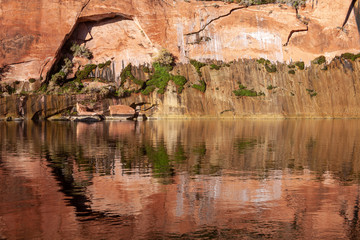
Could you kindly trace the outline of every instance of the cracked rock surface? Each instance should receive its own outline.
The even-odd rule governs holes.
[[[166,48],[176,56],[179,62],[186,62],[190,59],[213,59],[227,61],[242,58],[266,58],[272,61],[302,60],[307,64],[317,56],[322,55],[331,58],[344,52],[360,52],[360,39],[354,11],[350,14],[343,31],[336,28],[342,25],[349,9],[349,3],[341,0],[324,0],[307,6],[296,13],[295,9],[288,6],[270,5],[252,6],[244,8],[236,4],[226,4],[221,2],[175,1],[153,0],[124,0],[120,1],[110,0],[56,1],[42,0],[34,1],[20,0],[18,1],[2,1],[0,8],[0,69],[2,82],[26,81],[30,78],[45,78],[52,66],[56,61],[60,50],[67,39],[75,37],[75,33],[87,40],[87,46],[94,54],[93,62],[97,64],[113,58],[117,76],[126,63],[139,64],[149,62],[154,54],[161,48]],[[308,23],[307,27],[299,18]]]

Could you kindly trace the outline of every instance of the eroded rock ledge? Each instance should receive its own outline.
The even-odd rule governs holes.
[[[86,94],[72,94],[50,95],[37,94],[29,95],[14,95],[0,98],[0,117],[4,119],[11,117],[15,119],[22,118],[28,119],[37,118],[45,118],[71,111],[78,103],[85,105],[97,105],[97,108],[106,113],[110,106],[119,104],[137,108],[149,118],[208,117],[251,118],[360,118],[360,83],[360,57],[348,54],[334,59],[329,64],[321,57],[314,60],[309,67],[304,66],[304,62],[295,62],[291,64],[273,64],[263,59],[257,60],[242,60],[228,63],[196,64],[177,64],[169,74],[183,76],[187,79],[179,93],[179,86],[171,79],[164,88],[156,85],[152,91],[144,92],[148,85],[149,77],[155,70],[142,67],[130,69],[130,74],[125,76],[123,84],[114,92]],[[134,84],[134,80],[144,81],[145,85]],[[124,89],[124,86],[132,86],[132,89],[128,88]]]
[[[63,48],[69,39],[85,44],[95,55],[91,63],[98,64],[111,59],[114,63],[115,77],[119,77],[122,70],[130,63],[137,65],[151,62],[152,57],[162,48],[166,48],[178,58],[178,63],[187,63],[191,58],[201,61],[209,59],[227,62],[244,58],[258,58],[263,57],[272,61],[287,62],[301,60],[307,65],[317,56],[322,55],[331,58],[344,52],[360,52],[358,23],[359,19],[359,1],[353,3],[355,11],[348,12],[350,2],[336,0],[308,1],[305,7],[300,7],[297,12],[292,6],[274,4],[244,7],[234,3],[229,4],[219,1],[182,1],[143,0],[139,1],[91,0],[58,2],[38,1],[30,3],[26,0],[2,2],[1,7],[0,60],[0,82],[5,83],[17,81],[25,82],[33,78],[43,81],[49,78],[54,66],[61,60]]]

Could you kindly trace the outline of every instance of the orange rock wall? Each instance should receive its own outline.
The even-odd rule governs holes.
[[[359,79],[360,67],[360,58],[355,61],[340,59],[333,61],[327,66],[328,70],[322,70],[323,66],[313,65],[303,70],[295,68],[295,74],[290,74],[287,64],[278,64],[276,73],[268,73],[263,65],[254,60],[237,61],[227,66],[223,66],[219,70],[211,69],[209,65],[201,68],[202,75],[201,79],[192,64],[179,65],[174,68],[173,73],[185,76],[188,80],[181,95],[177,93],[176,85],[170,80],[164,94],[160,94],[155,91],[148,96],[141,93],[132,93],[129,97],[102,99],[99,94],[77,95],[48,95],[12,96],[0,98],[0,118],[13,117],[22,117],[30,119],[37,115],[39,118],[48,117],[74,107],[77,102],[84,103],[98,102],[102,109],[97,110],[106,112],[110,106],[119,104],[128,106],[140,104],[142,113],[149,117],[160,118],[214,117],[237,118],[360,118],[360,101],[359,97],[360,89]],[[253,89],[258,93],[263,92],[264,96],[249,97],[245,96],[241,97],[235,96],[233,91],[239,89],[239,82],[248,89]],[[206,89],[204,93],[192,87],[193,83],[197,85],[202,78],[206,83]],[[315,92],[317,96],[310,96]],[[269,89],[270,84],[274,89]]]
[[[253,6],[240,9],[238,4],[225,4],[221,2],[174,1],[166,0],[117,1],[113,0],[53,1],[12,1],[2,0],[0,8],[0,66],[1,81],[24,81],[30,78],[45,78],[52,65],[59,56],[60,48],[68,38],[85,40],[87,45],[94,54],[93,62],[97,63],[112,59],[115,63],[117,76],[126,63],[140,64],[149,62],[159,49],[166,48],[178,57],[178,62],[187,62],[189,58],[200,59],[214,59],[228,61],[240,58],[255,58],[264,57],[274,61],[302,60],[307,63],[318,55],[324,55],[330,58],[343,52],[360,52],[360,40],[354,12],[352,12],[343,32],[338,29],[343,23],[350,3],[339,0],[308,1],[306,8],[299,10],[297,19],[295,9],[287,6],[271,5]],[[308,21],[308,30],[294,33],[286,46],[290,32],[307,28],[303,21]]]

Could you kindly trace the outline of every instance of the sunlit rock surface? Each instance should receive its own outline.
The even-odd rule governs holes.
[[[297,15],[294,8],[284,5],[263,5],[244,8],[236,4],[225,4],[221,2],[174,1],[166,0],[116,1],[112,0],[54,1],[2,1],[0,11],[1,24],[0,41],[0,55],[1,81],[24,81],[30,78],[44,78],[57,58],[67,40],[83,40],[94,54],[93,62],[98,63],[113,59],[117,78],[122,68],[128,63],[138,64],[149,63],[153,55],[161,48],[166,48],[178,57],[178,62],[187,62],[189,58],[199,59],[214,59],[228,61],[240,58],[255,58],[264,57],[274,61],[304,60],[306,64],[318,55],[324,55],[329,58],[344,52],[359,52],[359,34],[354,12],[352,12],[344,30],[340,30],[350,5],[348,1],[337,0],[309,1],[305,8],[300,8]]]

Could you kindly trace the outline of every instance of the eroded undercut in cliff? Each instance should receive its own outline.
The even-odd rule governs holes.
[[[100,67],[101,71],[96,70],[90,77],[98,77],[108,81],[115,82],[119,80],[121,71],[129,62],[137,65],[150,62],[155,50],[151,42],[137,21],[130,16],[119,13],[109,13],[80,17],[77,22],[70,35],[64,39],[61,49],[57,55],[55,63],[47,78],[49,80],[64,67],[66,59],[69,59],[73,64],[72,74],[69,74],[70,78],[73,78],[77,71],[84,67],[92,65],[100,65],[105,64],[106,68]],[[92,55],[81,58],[75,56],[73,46],[88,51]]]

